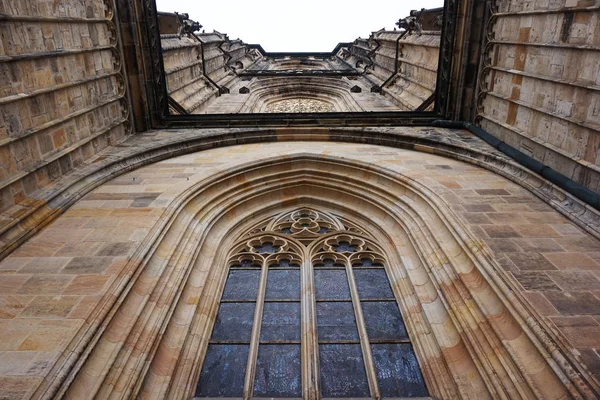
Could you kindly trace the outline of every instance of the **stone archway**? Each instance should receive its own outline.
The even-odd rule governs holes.
[[[73,399],[93,393],[100,398],[128,398],[135,394],[148,398],[185,398],[190,396],[197,380],[207,337],[216,312],[215,306],[223,276],[225,251],[238,233],[270,215],[301,206],[319,207],[360,223],[377,238],[394,261],[393,284],[402,294],[401,309],[415,336],[415,348],[432,396],[443,398],[561,398],[590,396],[588,389],[573,373],[561,353],[519,300],[511,294],[511,288],[488,252],[435,193],[414,179],[371,165],[330,156],[299,154],[251,162],[214,175],[192,186],[171,203],[160,222],[146,238],[116,284],[98,307],[97,322],[81,333],[78,350],[82,355],[75,364],[56,369],[54,382],[59,393]],[[60,375],[70,375],[61,383]]]

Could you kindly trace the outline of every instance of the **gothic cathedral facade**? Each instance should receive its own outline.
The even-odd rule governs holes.
[[[340,44],[328,53],[273,53],[218,32],[205,33],[191,15],[157,11],[153,0],[0,0],[0,399],[142,399],[259,398],[328,399],[354,398],[487,399],[600,399],[600,0],[446,0],[443,8],[413,11],[399,20],[396,28]]]

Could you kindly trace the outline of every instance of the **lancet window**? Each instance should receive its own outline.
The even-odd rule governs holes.
[[[397,303],[397,296],[389,282],[386,257],[378,246],[364,233],[333,215],[309,209],[301,209],[277,217],[253,229],[233,248],[228,261],[228,272],[212,333],[201,371],[196,393],[196,397],[289,398],[315,397],[340,398],[424,397],[427,391],[412,344]],[[310,380],[306,375],[316,371]]]

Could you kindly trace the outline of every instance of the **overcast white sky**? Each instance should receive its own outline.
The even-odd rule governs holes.
[[[350,42],[359,37],[368,37],[371,32],[382,28],[393,29],[397,20],[408,15],[411,9],[432,8],[443,6],[443,0],[422,0],[418,1],[394,0],[351,1],[329,0],[304,0],[300,2],[265,0],[156,0],[158,11],[189,13],[191,19],[198,21],[207,32],[217,31],[228,34],[231,39],[239,38],[249,44],[260,44],[267,52],[304,52],[308,51],[321,52],[329,52],[340,42]]]

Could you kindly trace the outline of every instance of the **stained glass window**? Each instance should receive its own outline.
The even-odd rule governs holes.
[[[253,393],[255,397],[301,397],[302,386],[301,379],[301,367],[300,356],[301,346],[297,344],[265,344],[260,346],[258,355]]]
[[[320,344],[319,349],[321,380],[321,393],[323,397],[369,397],[369,389],[362,352],[359,344]]]
[[[314,210],[302,210],[286,215],[272,232],[266,227],[251,232],[258,238],[246,241],[240,254],[234,254],[227,273],[196,391],[197,397],[288,398],[302,398],[305,390],[318,391],[325,398],[364,398],[423,397],[429,395],[391,284],[383,256],[366,240],[349,231],[342,223],[336,223],[334,218],[324,219]],[[302,363],[315,361],[320,379],[302,382]],[[302,331],[311,330],[317,342],[310,347],[302,342]],[[312,262],[303,261],[308,256]]]
[[[200,382],[197,389],[197,396],[202,397],[242,397],[247,361],[249,350],[249,345],[243,344],[209,344],[200,378]]]

